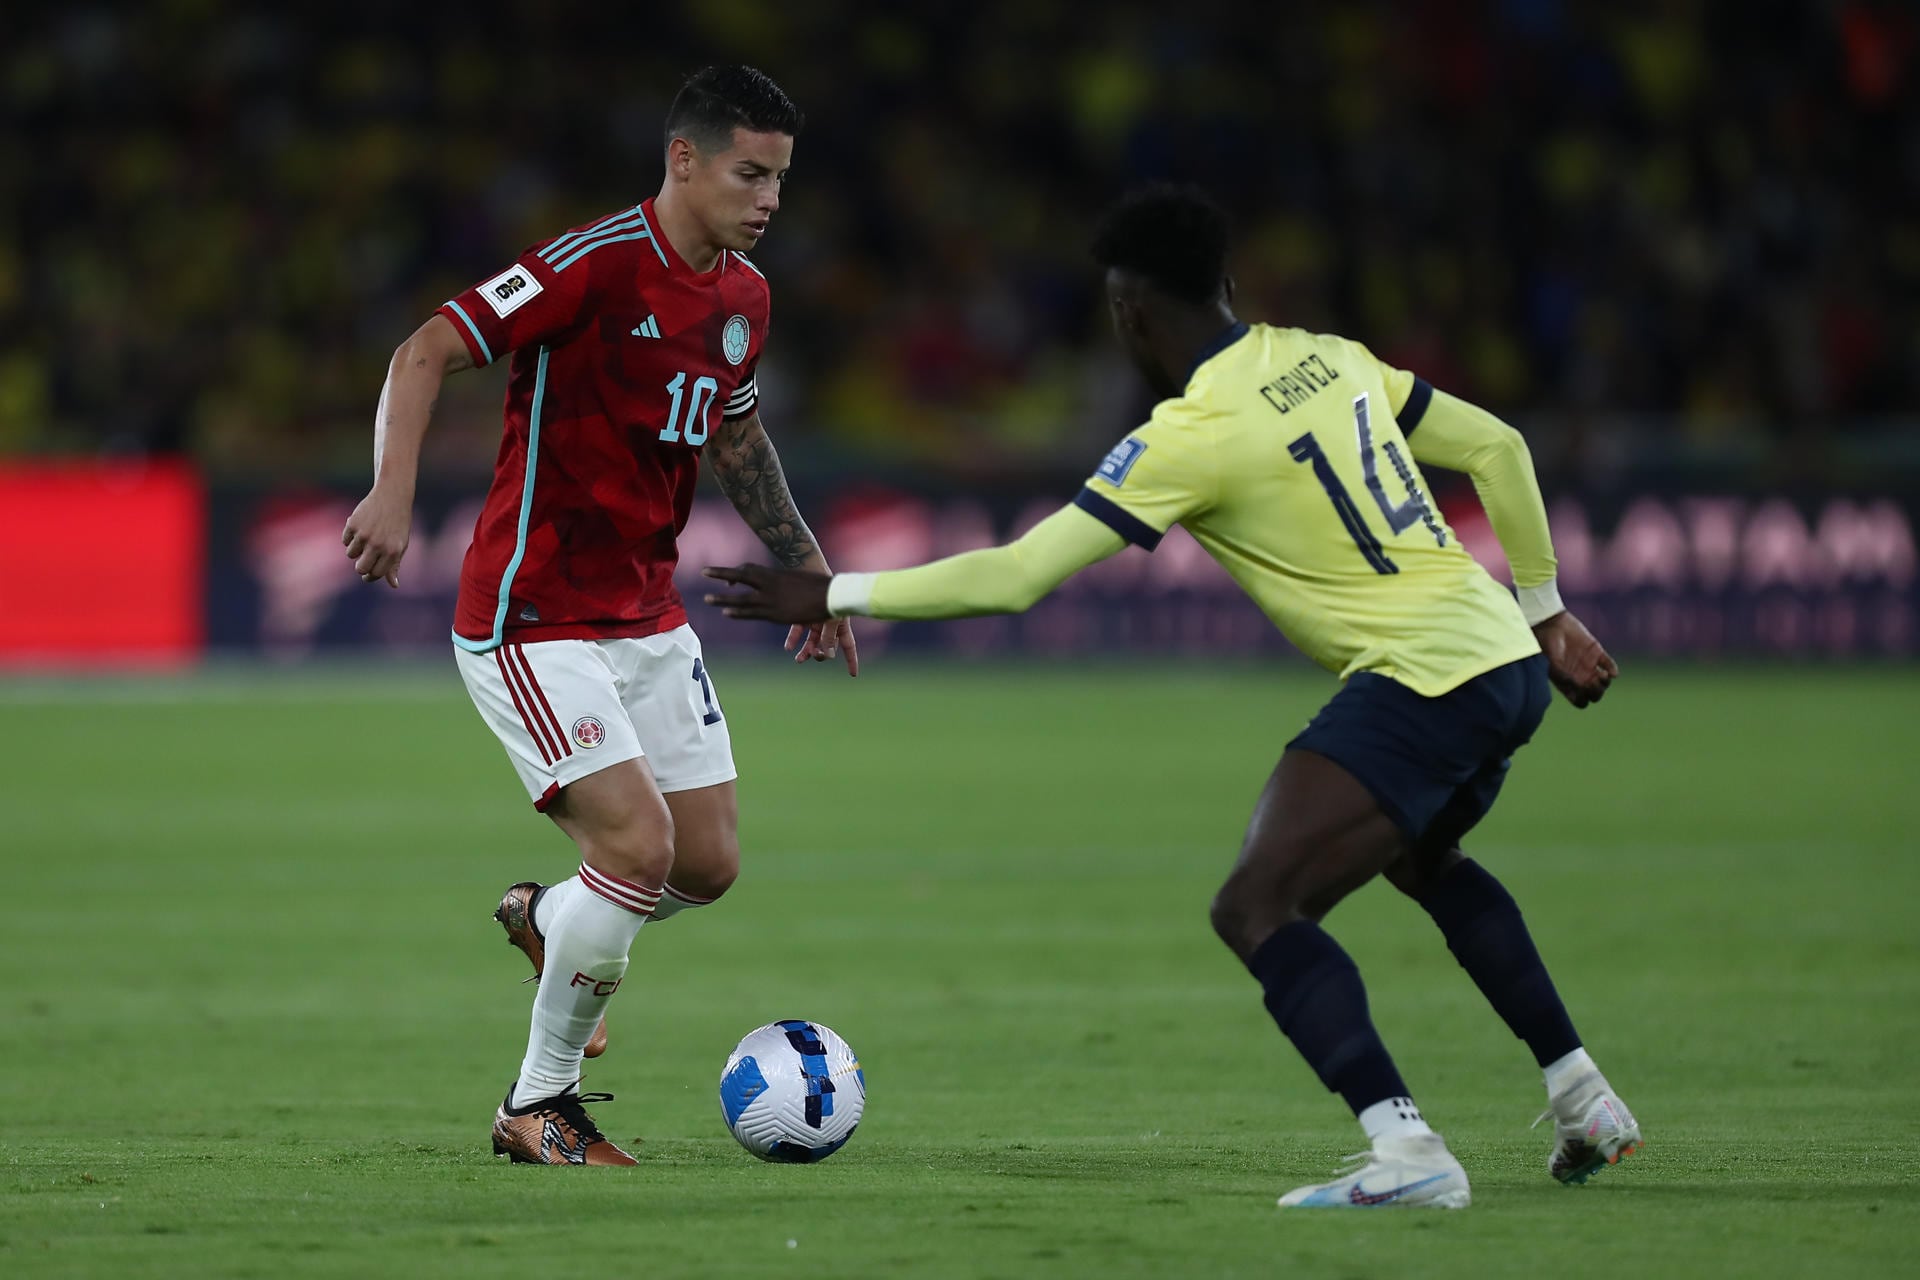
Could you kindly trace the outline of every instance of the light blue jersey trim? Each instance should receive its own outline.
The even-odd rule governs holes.
[[[640,210],[637,206],[609,215],[583,230],[566,234],[558,238],[541,251],[539,256],[544,260],[549,261],[585,240],[636,224],[633,216]]]
[[[465,325],[480,348],[483,358],[483,364],[492,364],[493,358],[488,344],[472,319],[460,304],[455,300],[449,300],[445,305],[451,308]]]
[[[611,239],[618,238],[621,232],[631,230],[641,225],[637,218],[628,218],[587,234],[583,237],[573,237],[568,244],[551,246],[539,256],[551,266],[561,257],[578,257],[576,250],[583,252]]]
[[[553,268],[556,274],[564,270],[570,265],[595,250],[611,244],[639,239],[652,239],[650,232],[641,230],[622,235],[614,235],[596,239],[580,246],[568,256],[554,263]]]
[[[452,639],[457,646],[470,652],[483,653],[498,647],[502,642],[512,583],[525,556],[534,494],[542,408],[550,351],[543,345],[539,351],[529,424],[527,455],[515,550],[501,580],[497,608],[491,635],[485,641],[475,641],[454,633]]]
[[[653,246],[663,267],[671,268],[656,238],[652,234],[652,230],[643,208],[639,208],[637,211],[649,235],[649,239],[653,240]]]
[[[765,280],[764,274],[746,257],[736,252],[731,254],[734,260],[738,261],[741,265],[745,266],[756,275]]]

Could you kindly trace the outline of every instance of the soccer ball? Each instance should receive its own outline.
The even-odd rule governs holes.
[[[751,1153],[769,1162],[810,1163],[825,1159],[846,1144],[861,1119],[865,1094],[864,1074],[850,1046],[829,1027],[802,1020],[784,1020],[755,1029],[740,1041],[726,1063],[718,1088],[723,1115],[732,1135]]]

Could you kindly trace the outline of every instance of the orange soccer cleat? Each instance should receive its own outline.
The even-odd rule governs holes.
[[[520,882],[507,889],[493,917],[504,926],[509,943],[520,949],[532,963],[536,982],[544,970],[544,939],[534,924],[533,903],[545,887],[535,882]],[[584,1057],[595,1058],[604,1053],[609,1040],[604,1016],[584,1048]]]
[[[513,1163],[632,1166],[638,1163],[633,1157],[606,1139],[584,1108],[586,1102],[612,1101],[613,1095],[605,1093],[580,1094],[572,1092],[533,1102],[519,1109],[512,1106],[513,1091],[511,1087],[493,1122],[492,1141],[494,1155],[507,1155]]]

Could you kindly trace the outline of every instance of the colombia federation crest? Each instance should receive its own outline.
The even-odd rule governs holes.
[[[744,315],[735,314],[727,320],[723,330],[722,341],[723,354],[731,365],[739,365],[748,351],[750,335],[748,322]]]

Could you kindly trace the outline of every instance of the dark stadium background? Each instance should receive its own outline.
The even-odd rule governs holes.
[[[1914,760],[1920,760],[1920,13],[1896,0],[1248,0],[407,4],[75,0],[9,7],[0,29],[0,890],[0,1277],[518,1277],[567,1269],[676,1276],[1516,1277],[1605,1275],[1908,1276],[1920,1233]],[[1521,426],[1539,463],[1569,602],[1620,657],[1624,676],[1598,709],[1553,708],[1469,850],[1511,886],[1595,1056],[1646,1127],[1647,1151],[1577,1191],[1546,1178],[1539,1075],[1412,906],[1377,885],[1328,921],[1366,977],[1374,1019],[1474,1183],[1468,1214],[1278,1216],[1274,1196],[1328,1176],[1359,1135],[1275,1029],[1206,916],[1274,757],[1336,685],[1287,649],[1184,533],[1102,564],[1023,617],[914,628],[860,622],[863,674],[779,664],[777,631],[696,616],[740,768],[742,879],[711,911],[646,927],[585,1087],[619,1094],[593,1112],[642,1165],[576,1180],[494,1162],[485,1129],[526,1033],[526,968],[488,916],[506,884],[568,875],[576,850],[533,811],[457,680],[447,639],[455,578],[498,443],[502,371],[458,374],[441,399],[400,592],[358,584],[338,537],[370,477],[372,412],[391,350],[441,301],[540,239],[656,191],[662,112],[683,75],[712,59],[758,63],[808,112],[785,202],[757,258],[774,289],[763,406],[802,503],[838,567],[879,569],[998,539],[1057,507],[1148,408],[1112,341],[1085,247],[1099,210],[1136,180],[1202,182],[1234,215],[1242,314],[1343,333]],[[726,1135],[714,1090],[727,1050],[759,1023],[817,1018],[858,1048],[871,1093],[859,1135],[821,1166],[761,1166]],[[683,573],[760,550],[711,488],[684,538]],[[1470,548],[1499,564],[1470,487],[1441,480],[1440,497]]]
[[[11,19],[0,79],[0,520],[13,547],[58,521],[69,531],[37,555],[5,557],[0,594],[37,605],[0,623],[0,662],[55,665],[267,649],[283,657],[370,645],[432,649],[442,640],[457,564],[497,441],[501,372],[455,377],[432,430],[408,590],[392,598],[363,590],[325,545],[368,477],[371,411],[391,348],[442,300],[528,243],[657,190],[662,111],[682,75],[712,58],[750,59],[780,79],[809,115],[784,203],[759,259],[775,287],[765,412],[806,508],[842,567],[882,567],[999,537],[1060,499],[1147,407],[1108,332],[1085,244],[1099,209],[1134,180],[1202,182],[1234,212],[1242,313],[1346,334],[1525,428],[1553,503],[1568,592],[1625,652],[1909,657],[1917,646],[1914,523],[1920,480],[1920,36],[1909,6],[1870,1],[1634,4],[1435,0],[1329,6],[976,4],[720,3],[627,7],[575,3],[253,6],[177,2],[39,7]],[[1257,650],[1277,645],[1223,579],[1179,542],[1163,560],[1074,587],[1026,621],[901,634],[895,642],[936,648]],[[688,559],[751,554],[722,504],[698,516]],[[1444,493],[1463,534],[1493,559],[1467,489]],[[142,592],[135,625],[103,597]],[[711,644],[743,638],[706,622]]]

